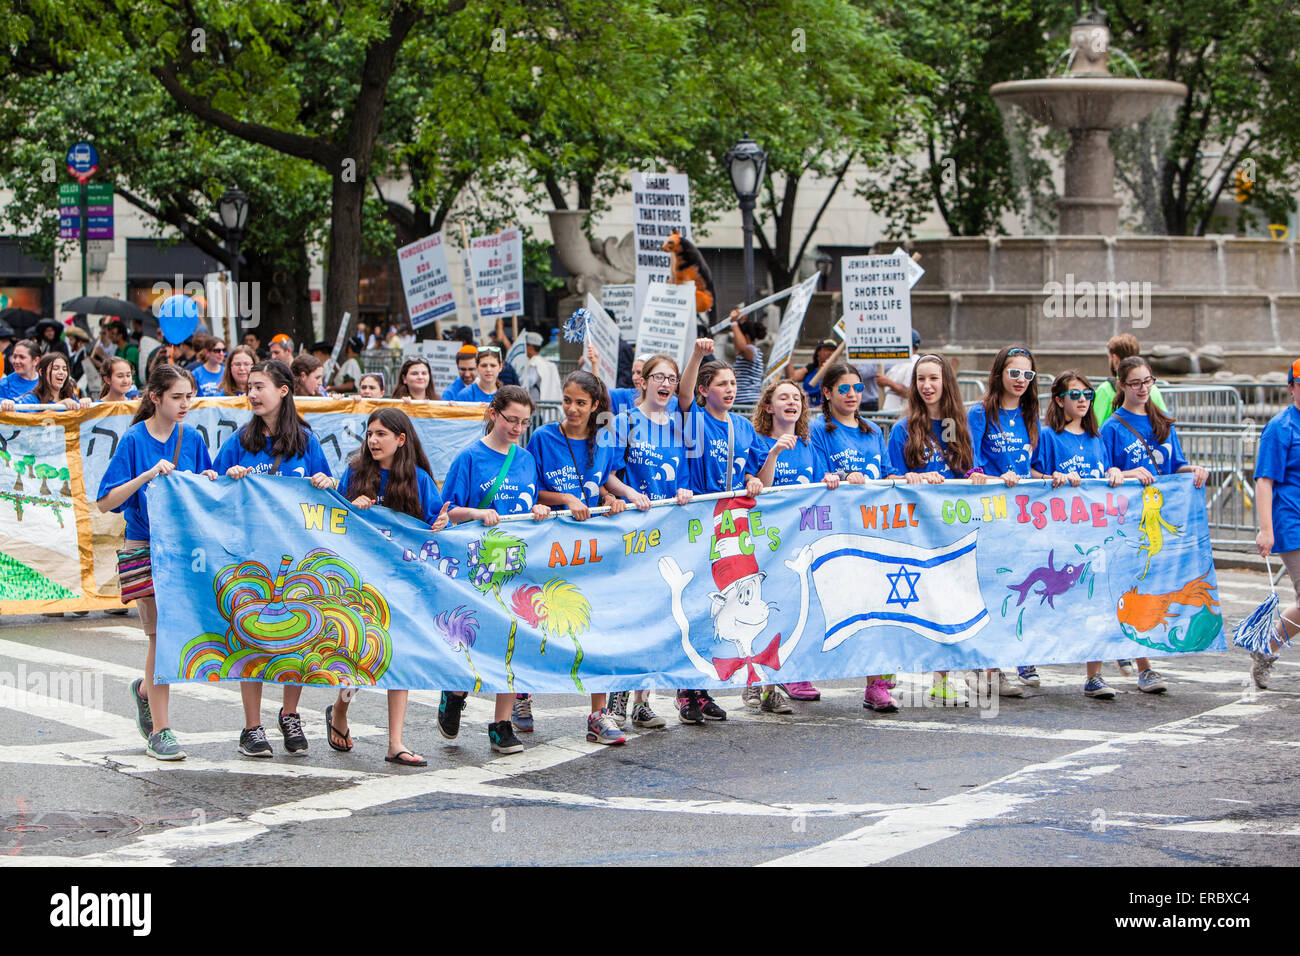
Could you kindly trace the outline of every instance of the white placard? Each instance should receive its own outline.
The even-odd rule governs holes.
[[[648,288],[645,304],[640,314],[635,352],[639,354],[664,353],[676,357],[680,369],[684,368],[694,338],[697,322],[695,310],[695,287],[693,282],[674,284],[658,282]]]
[[[454,381],[459,380],[459,373],[456,363],[456,356],[463,343],[459,341],[432,339],[413,343],[403,348],[404,358],[419,356],[428,362],[433,376],[429,394],[440,397],[443,391]]]
[[[765,383],[779,376],[788,362],[797,343],[806,312],[820,279],[820,274],[815,274],[793,288],[772,347],[772,353],[768,360],[767,371],[764,378]]]
[[[906,263],[909,277],[908,282],[909,289],[915,286],[925,274],[925,269],[915,260],[910,256],[900,247],[896,247],[892,255],[901,255],[906,257]]]
[[[439,232],[398,249],[399,266],[405,298],[412,328],[419,328],[455,311],[456,307],[447,262],[443,234]]]
[[[592,294],[588,293],[586,306],[589,315],[585,328],[585,347],[594,347],[597,354],[597,366],[596,373],[610,391],[616,387],[620,333],[619,326],[595,298]]]
[[[911,323],[908,260],[906,253],[884,256],[842,257],[841,270],[848,358],[852,361],[873,361],[905,359],[911,355]]]
[[[471,252],[474,292],[477,298],[478,311],[482,319],[521,315],[523,287],[522,237],[518,228],[511,228],[492,235],[472,237]]]
[[[622,284],[618,285],[603,285],[601,292],[601,304],[604,309],[617,324],[622,338],[630,342],[635,342],[636,337],[638,313],[635,308],[636,292],[636,284]]]
[[[644,314],[648,288],[651,282],[669,283],[672,278],[673,256],[662,249],[662,245],[675,230],[688,240],[691,236],[689,180],[685,174],[653,173],[632,173],[636,261],[636,286],[634,312],[638,317]]]

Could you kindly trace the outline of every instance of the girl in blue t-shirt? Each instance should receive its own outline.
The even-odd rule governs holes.
[[[241,480],[250,474],[307,477],[316,488],[334,487],[334,481],[318,440],[298,415],[294,399],[294,379],[282,362],[271,360],[254,365],[248,376],[247,399],[254,416],[223,444],[214,462],[217,471],[232,479]],[[238,749],[241,754],[251,757],[272,757],[273,753],[260,720],[263,682],[255,680],[243,680],[240,687],[246,725],[240,735]],[[309,747],[297,709],[303,689],[301,685],[285,684],[278,722],[287,752],[292,755],[305,755]]]
[[[984,397],[967,412],[974,462],[985,474],[1001,476],[1008,487],[1014,486],[1020,478],[1029,477],[1032,458],[1039,431],[1039,406],[1034,382],[1037,374],[1032,354],[1025,348],[1008,346],[999,351],[993,360]]]
[[[388,407],[375,410],[368,418],[365,442],[351,457],[338,486],[340,493],[360,510],[380,505],[423,521],[436,533],[447,526],[449,505],[443,502],[431,473],[432,469],[410,418],[399,409]],[[387,690],[389,745],[385,761],[411,767],[427,766],[425,758],[406,749],[402,740],[409,691],[404,688]],[[336,702],[325,709],[328,743],[332,749],[345,752],[353,749],[347,717],[349,705],[356,692],[356,687],[340,688]]]
[[[139,397],[139,393],[134,384],[133,370],[130,362],[120,357],[113,357],[106,362],[102,388],[99,399],[100,402],[112,402],[127,401]]]
[[[485,413],[485,436],[461,451],[453,461],[443,486],[444,500],[451,505],[450,517],[453,522],[480,521],[487,527],[498,525],[502,514],[532,514],[534,520],[541,521],[550,516],[550,507],[538,502],[538,479],[535,458],[517,445],[528,426],[535,405],[528,392],[519,386],[504,386],[496,390]],[[490,747],[494,752],[509,754],[522,752],[523,746],[514,733],[510,717],[516,695],[500,692],[496,695],[494,721],[488,728]],[[439,732],[447,739],[457,738],[467,691],[443,691],[437,721]]]
[[[225,374],[224,364],[226,357],[226,343],[220,339],[213,339],[205,351],[204,361],[192,370],[198,389],[198,397],[214,397],[223,395],[223,382]]]
[[[207,448],[197,429],[183,427],[196,388],[190,374],[176,365],[159,364],[151,374],[133,422],[119,442],[101,480],[96,503],[100,512],[121,512],[126,520],[125,552],[138,551],[135,555],[123,554],[126,565],[146,561],[150,535],[146,487],[154,478],[179,470],[200,473],[215,480]],[[186,758],[169,726],[169,684],[155,684],[157,599],[152,595],[135,598],[142,629],[148,641],[144,678],[133,681],[131,687],[139,731],[147,740],[147,753],[159,760],[180,760]]]
[[[477,377],[473,382],[466,386],[456,395],[455,400],[463,402],[491,402],[500,387],[499,378],[502,368],[501,349],[495,346],[488,346],[479,349],[476,356]]]
[[[1277,651],[1300,633],[1300,358],[1291,364],[1288,374],[1288,387],[1293,402],[1270,421],[1261,434],[1256,455],[1255,484],[1256,502],[1260,529],[1255,540],[1260,557],[1277,552],[1287,570],[1296,594],[1296,601],[1281,612],[1281,619],[1267,650],[1253,652],[1252,676],[1259,689],[1266,689]]]
[[[1201,466],[1189,464],[1184,457],[1172,418],[1156,406],[1149,395],[1155,380],[1149,365],[1141,356],[1131,356],[1119,362],[1117,380],[1122,402],[1101,428],[1100,435],[1110,463],[1124,471],[1125,477],[1138,479],[1143,485],[1150,485],[1158,474],[1192,473],[1194,488],[1202,488],[1208,478],[1208,470]],[[1137,658],[1138,690],[1154,694],[1162,693],[1168,688],[1159,674],[1152,669],[1148,658]]]
[[[824,471],[810,437],[810,411],[803,390],[796,381],[785,380],[767,385],[759,397],[752,419],[757,436],[758,453],[763,462],[758,478],[765,487],[813,484]],[[821,694],[808,680],[762,686],[748,686],[742,692],[742,703],[768,713],[791,713],[792,709],[781,694],[782,690],[792,698],[807,701],[819,701]],[[840,484],[838,474],[825,474],[825,486],[834,489]]]
[[[79,399],[77,388],[70,379],[67,358],[61,352],[51,352],[41,357],[37,365],[37,382],[33,390],[12,400],[8,399],[0,400],[0,411],[31,410],[23,406],[60,405],[69,410],[88,407],[93,403],[88,399]]]
[[[609,505],[611,515],[623,512],[630,500],[642,512],[651,509],[650,498],[625,484],[616,474],[623,466],[622,447],[612,442],[598,442],[599,423],[607,419],[610,412],[609,395],[602,381],[590,372],[578,370],[565,377],[562,396],[564,422],[546,424],[534,432],[527,449],[537,461],[540,503],[569,510],[575,520],[587,521],[593,506]],[[626,740],[619,727],[626,720],[627,692],[616,692],[618,711],[611,709],[607,694],[591,694],[591,711],[586,722],[587,740],[604,744],[621,744]],[[527,695],[516,706],[515,723],[531,720],[531,704]]]
[[[1032,473],[1037,478],[1051,478],[1054,489],[1066,483],[1078,488],[1084,478],[1096,479],[1107,478],[1112,488],[1122,483],[1124,476],[1120,469],[1110,465],[1100,437],[1092,404],[1095,392],[1089,380],[1076,370],[1067,370],[1056,377],[1052,384],[1048,407],[1032,464]],[[1089,661],[1086,665],[1085,696],[1109,701],[1116,695],[1101,677],[1101,661]],[[1130,662],[1120,661],[1121,671]]]
[[[825,369],[822,385],[822,416],[811,425],[811,445],[817,453],[819,473],[823,475],[839,475],[854,484],[885,477],[893,473],[883,435],[879,427],[859,416],[865,386],[858,371],[847,363],[835,362]]]

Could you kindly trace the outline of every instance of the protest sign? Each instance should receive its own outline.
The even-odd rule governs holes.
[[[519,228],[510,228],[491,235],[472,237],[470,256],[473,273],[473,286],[478,312],[483,319],[520,315],[523,302],[522,255],[522,240]]]
[[[454,314],[456,307],[447,262],[443,234],[439,232],[399,249],[398,258],[404,293],[412,328],[419,328],[447,315]]]
[[[262,477],[211,481],[179,471],[157,481],[150,493],[154,576],[160,606],[156,677],[161,682],[255,679],[287,683],[538,693],[593,693],[648,687],[728,687],[888,673],[1054,664],[1225,649],[1203,494],[1186,474],[1158,479],[1164,519],[1182,530],[1152,556],[1141,546],[1142,487],[1135,482],[1112,488],[1103,479],[1053,491],[1048,482],[1024,482],[1013,490],[961,483],[786,486],[753,499],[719,495],[592,520],[506,520],[492,529],[471,521],[433,535],[422,522],[380,507],[358,510],[334,491],[314,489],[306,479]]]
[[[693,282],[679,284],[655,283],[650,287],[640,316],[635,350],[637,354],[664,353],[675,357],[680,367],[684,367],[689,355],[697,324],[695,309],[695,287]]]
[[[820,280],[820,274],[815,274],[793,288],[773,344],[764,379],[765,383],[781,376],[797,344],[803,321],[809,304]]]
[[[906,266],[908,274],[908,285],[909,289],[915,286],[925,274],[925,269],[912,256],[908,256],[904,250],[900,247],[896,247],[893,251],[893,255],[898,256],[904,256],[906,259]]]
[[[650,283],[669,283],[673,277],[673,256],[661,248],[675,230],[688,240],[691,235],[689,180],[685,174],[652,173],[632,173],[636,267],[634,315],[642,316]]]
[[[636,342],[638,313],[635,307],[636,293],[636,284],[627,284],[623,285],[604,285],[601,290],[601,305],[617,324],[622,338],[630,342]]]
[[[610,391],[616,387],[620,335],[618,326],[592,294],[588,293],[586,306],[589,314],[585,324],[585,347],[595,347],[597,360],[596,373]]]
[[[909,358],[911,349],[911,321],[908,262],[907,255],[898,253],[886,256],[842,257],[841,262],[848,358],[852,361],[872,361]]]

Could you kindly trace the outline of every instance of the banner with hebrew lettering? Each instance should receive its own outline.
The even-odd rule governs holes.
[[[120,514],[101,514],[94,502],[103,473],[135,413],[137,402],[104,403],[79,411],[0,413],[0,614],[94,610],[120,606],[115,553],[122,543],[126,524]],[[347,457],[361,445],[369,412],[384,404],[399,406],[411,416],[438,480],[442,480],[456,453],[481,433],[481,406],[344,399],[300,399],[297,406],[320,440],[332,470],[340,475]],[[197,399],[185,421],[203,437],[213,455],[252,415],[244,398]]]
[[[1187,475],[1111,488],[1103,481],[1053,491],[1047,483],[1004,485],[803,485],[771,490],[755,499],[715,496],[611,516],[464,524],[436,533],[416,520],[377,506],[364,511],[302,479],[265,477],[211,482],[182,473],[159,481],[151,496],[155,586],[159,594],[158,680],[256,679],[292,683],[489,691],[592,692],[858,677],[870,674],[1075,662],[1224,649],[1204,499]]]

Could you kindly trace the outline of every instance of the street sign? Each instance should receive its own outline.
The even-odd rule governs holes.
[[[87,238],[93,240],[114,238],[113,204],[114,189],[111,183],[94,183],[85,186],[87,207],[88,233]],[[64,239],[76,239],[80,237],[80,193],[83,186],[73,183],[59,184],[59,205],[60,227],[59,238]]]
[[[92,144],[85,142],[78,142],[68,149],[65,162],[70,173],[81,183],[86,183],[95,173],[98,169],[99,157],[96,149]]]

